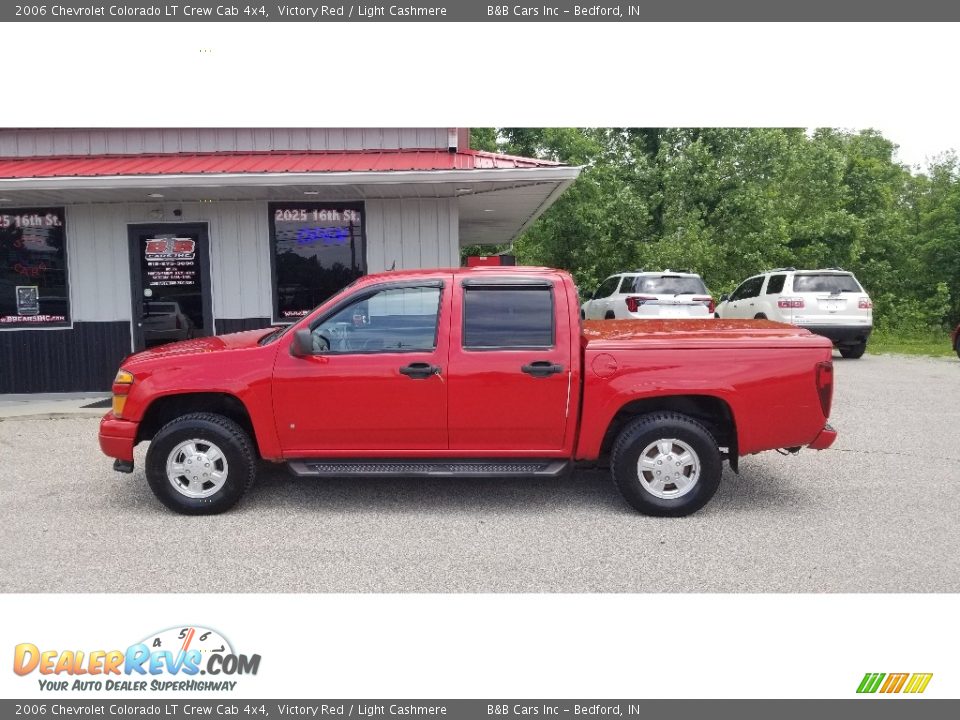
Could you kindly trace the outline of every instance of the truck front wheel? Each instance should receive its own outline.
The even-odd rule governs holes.
[[[716,439],[701,423],[683,414],[672,412],[657,412],[635,418],[624,428],[615,442],[611,456],[611,472],[616,485],[629,504],[644,514],[658,516],[686,516],[700,509],[710,500],[718,489],[722,471],[722,461]]]
[[[182,514],[195,515],[221,513],[233,507],[252,484],[256,467],[255,452],[249,436],[238,424],[223,416],[210,413],[192,413],[175,419],[164,426],[152,440],[146,456],[146,476],[151,489],[158,499],[171,509]]]

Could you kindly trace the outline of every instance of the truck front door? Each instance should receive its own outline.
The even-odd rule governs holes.
[[[308,457],[404,454],[419,451],[447,450],[447,372],[448,334],[440,323],[449,323],[451,287],[438,279],[424,282],[386,283],[361,289],[316,320],[310,327],[314,354],[297,358],[281,347],[275,364],[273,394],[276,427],[285,457]]]
[[[453,317],[460,319],[451,326],[449,365],[449,448],[466,457],[472,454],[547,455],[562,451],[571,403],[571,311],[566,294],[552,280],[529,278],[460,278],[455,289]]]

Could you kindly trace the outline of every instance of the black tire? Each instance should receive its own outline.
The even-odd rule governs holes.
[[[714,314],[714,318],[717,319],[721,319],[719,313],[715,312]]]
[[[615,313],[612,311],[607,311],[605,314],[605,318],[603,319],[610,320],[616,319]]]
[[[613,480],[628,503],[637,510],[646,515],[676,517],[690,515],[704,506],[717,491],[722,473],[722,460],[716,440],[707,428],[697,421],[683,414],[672,412],[657,412],[638,417],[625,426],[613,446],[610,463]],[[699,477],[688,492],[677,497],[659,497],[649,490],[646,481],[640,479],[639,461],[641,453],[658,440],[677,439],[689,447],[699,465]]]
[[[754,319],[767,319],[767,316],[763,313],[759,313],[754,316]]]
[[[223,416],[211,413],[191,413],[175,419],[164,426],[151,441],[146,458],[146,476],[151,489],[157,498],[172,511],[188,515],[204,515],[221,513],[233,507],[253,483],[256,473],[257,456],[250,438],[244,430],[233,421]],[[212,443],[222,452],[224,460],[213,460],[215,470],[218,465],[226,470],[226,477],[219,489],[206,497],[190,497],[177,489],[167,475],[167,459],[178,446],[188,440],[198,440],[197,449],[204,447],[203,440]]]
[[[581,320],[585,320],[586,318],[585,313],[582,309],[580,312],[580,316]]]
[[[866,342],[855,345],[838,346],[839,351],[842,357],[846,359],[859,359],[864,355],[866,348]]]

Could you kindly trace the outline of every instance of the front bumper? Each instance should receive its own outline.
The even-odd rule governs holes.
[[[124,461],[132,462],[138,427],[138,423],[120,419],[115,417],[111,411],[101,419],[99,431],[99,442],[102,452],[109,457]]]
[[[798,324],[798,326],[806,329],[815,334],[828,338],[835,344],[855,344],[866,343],[872,331],[872,326],[864,325],[816,325]]]
[[[838,432],[827,423],[817,436],[808,446],[810,449],[821,450],[829,448],[835,442]]]

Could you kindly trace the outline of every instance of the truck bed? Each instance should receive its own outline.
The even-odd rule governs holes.
[[[770,347],[831,348],[830,341],[799,327],[767,320],[731,319],[701,319],[697,320],[608,320],[583,322],[582,338],[584,347],[593,350],[632,349],[661,349],[665,347],[689,348],[755,348]]]
[[[581,336],[584,378],[582,417],[591,419],[583,423],[578,439],[577,458],[594,458],[602,449],[604,430],[628,401],[634,403],[661,397],[700,399],[711,398],[724,404],[737,430],[739,455],[770,449],[809,445],[826,423],[817,391],[815,370],[818,363],[830,363],[833,348],[830,341],[801,328],[765,320],[612,320],[584,322]]]

